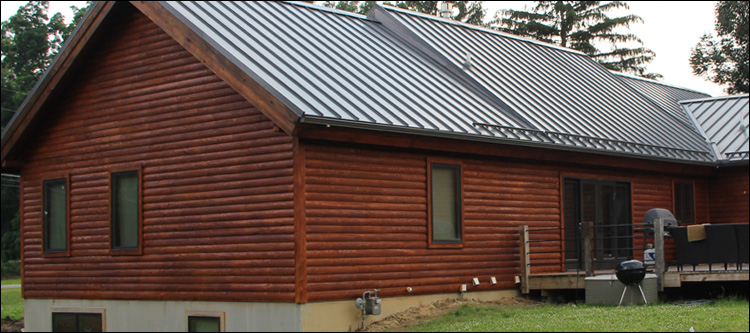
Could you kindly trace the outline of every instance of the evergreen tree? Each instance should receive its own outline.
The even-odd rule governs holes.
[[[454,20],[475,25],[484,25],[483,21],[487,10],[482,8],[482,1],[451,1],[458,10],[458,12],[450,18]],[[439,14],[439,1],[398,1],[394,2],[384,2],[385,5],[389,5],[417,12],[438,16]],[[361,14],[365,14],[372,8],[376,1],[325,1],[324,6]]]
[[[746,1],[719,1],[716,6],[716,30],[719,40],[715,40],[711,34],[706,34],[702,36],[700,41],[692,51],[690,61],[694,73],[705,77],[709,80],[718,84],[728,84],[726,92],[730,94],[750,92],[749,42],[748,31],[750,27],[749,10],[750,4]]]
[[[611,18],[605,13],[611,10],[620,8],[629,9],[626,3],[618,1],[603,3],[596,1],[538,1],[530,11],[508,10],[498,11],[489,25],[495,29],[517,35],[524,36],[578,50],[590,56],[608,69],[629,73],[644,77],[653,78],[663,77],[659,74],[646,73],[645,65],[654,59],[655,53],[644,47],[628,47],[623,45],[630,43],[642,44],[641,40],[633,34],[617,32],[618,28],[627,27],[631,24],[643,22],[639,16],[633,15]],[[600,45],[609,46],[601,50]]]

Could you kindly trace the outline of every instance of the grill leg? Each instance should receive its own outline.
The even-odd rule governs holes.
[[[624,298],[624,296],[628,288],[628,285],[625,285],[623,291],[623,292],[619,301],[618,306],[620,306]]]
[[[639,289],[642,297],[644,301],[645,304],[648,305],[648,301],[646,299],[645,294],[642,288],[640,283],[639,282],[638,287]]]

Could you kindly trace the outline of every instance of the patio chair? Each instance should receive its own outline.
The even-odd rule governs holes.
[[[711,269],[711,265],[715,263],[723,263],[726,271],[729,263],[736,263],[738,260],[738,246],[737,242],[736,229],[734,224],[712,224],[710,225],[705,225],[705,228],[708,245],[709,265],[709,270]]]
[[[739,224],[735,224],[736,233],[737,237],[738,253],[738,269],[742,270],[742,264],[750,262],[748,258],[749,256],[749,228],[750,224],[746,223]]]
[[[708,245],[708,240],[703,240],[688,242],[687,227],[683,226],[671,227],[667,228],[675,242],[677,262],[678,270],[683,270],[683,265],[688,264],[693,266],[694,271],[697,264],[709,263]]]

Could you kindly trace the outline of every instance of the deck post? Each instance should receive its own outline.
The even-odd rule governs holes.
[[[594,232],[593,227],[593,221],[587,221],[583,223],[583,236],[584,264],[585,276],[594,276],[593,259]]]
[[[664,291],[663,279],[665,268],[664,236],[664,226],[663,219],[658,218],[654,220],[654,237],[655,259],[655,273],[657,277],[657,290],[660,292]]]
[[[520,281],[521,279],[521,291],[524,295],[529,293],[530,258],[529,239],[529,234],[528,225],[523,225],[519,227],[520,254],[521,274]]]

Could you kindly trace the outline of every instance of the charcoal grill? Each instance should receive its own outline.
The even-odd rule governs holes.
[[[621,305],[626,292],[629,287],[637,286],[643,299],[645,304],[649,304],[641,287],[641,283],[646,274],[646,266],[642,261],[636,260],[628,260],[620,263],[615,269],[616,276],[619,281],[625,285],[618,306]]]
[[[675,217],[669,210],[661,208],[653,208],[646,212],[644,216],[643,223],[644,225],[653,229],[654,221],[659,218],[661,218],[663,222],[665,228],[674,226],[678,226],[679,224]]]

